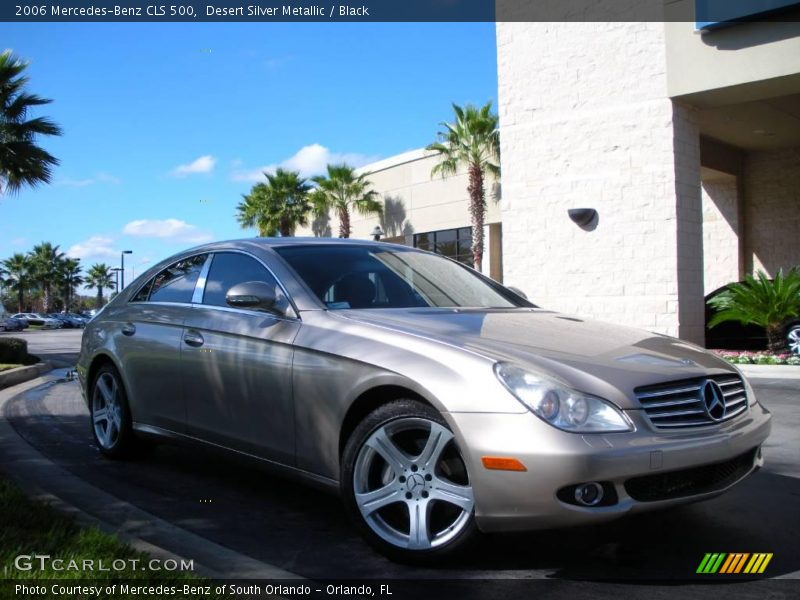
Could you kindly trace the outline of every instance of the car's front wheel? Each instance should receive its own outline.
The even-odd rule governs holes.
[[[370,414],[359,424],[346,444],[342,459],[342,494],[349,511],[363,535],[371,545],[391,558],[408,562],[426,562],[443,558],[463,549],[476,534],[473,491],[466,466],[453,434],[440,414],[430,406],[414,400],[398,400],[382,406]]]

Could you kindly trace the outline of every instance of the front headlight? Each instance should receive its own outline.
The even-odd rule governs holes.
[[[549,424],[562,430],[578,433],[603,433],[632,431],[633,427],[622,411],[608,401],[576,391],[549,377],[531,372],[511,364],[501,362],[495,365],[495,372],[498,378],[509,391],[524,405],[540,418]]]

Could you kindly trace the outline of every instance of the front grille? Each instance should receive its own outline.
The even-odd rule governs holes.
[[[651,475],[636,477],[625,482],[624,487],[629,496],[635,500],[644,502],[664,500],[684,497],[717,491],[728,487],[746,475],[753,467],[757,447],[745,453],[725,462]]]
[[[685,380],[650,386],[636,388],[634,392],[650,421],[655,427],[661,429],[705,426],[729,420],[741,414],[747,410],[748,401],[743,381],[738,375],[728,374]],[[725,404],[725,411],[721,418],[712,418],[707,409],[704,394],[704,387],[708,381],[716,382],[722,390]]]

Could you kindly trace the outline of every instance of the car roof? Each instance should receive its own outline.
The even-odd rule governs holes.
[[[195,251],[222,247],[246,249],[255,246],[267,248],[274,248],[296,246],[352,245],[375,247],[414,249],[412,247],[379,241],[348,238],[304,237],[291,237],[262,237],[244,238],[207,243],[196,247],[191,250]]]

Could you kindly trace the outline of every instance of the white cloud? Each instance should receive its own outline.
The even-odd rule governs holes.
[[[230,179],[235,181],[256,182],[263,180],[265,172],[272,173],[279,167],[300,172],[301,176],[308,177],[321,174],[325,172],[326,165],[345,163],[355,167],[360,167],[375,161],[377,157],[354,153],[339,153],[331,152],[327,147],[314,143],[303,147],[292,156],[279,163],[274,163],[251,169],[243,168],[235,168]],[[236,160],[236,166],[240,166],[240,162]]]
[[[57,182],[56,184],[71,187],[84,187],[98,183],[121,184],[121,179],[104,172],[98,172],[94,177],[83,179],[64,179]]]
[[[209,173],[212,171],[216,163],[216,159],[211,155],[204,155],[187,164],[180,165],[171,171],[170,174],[175,177],[185,177],[190,174]]]
[[[74,258],[79,258],[85,261],[90,260],[100,260],[118,257],[120,252],[114,246],[114,239],[108,236],[98,235],[72,245],[66,252],[67,255]]]
[[[128,223],[123,227],[123,234],[141,237],[164,238],[169,238],[172,240],[193,243],[200,243],[212,240],[211,234],[203,231],[195,226],[178,219],[170,218],[162,220],[135,220]]]

